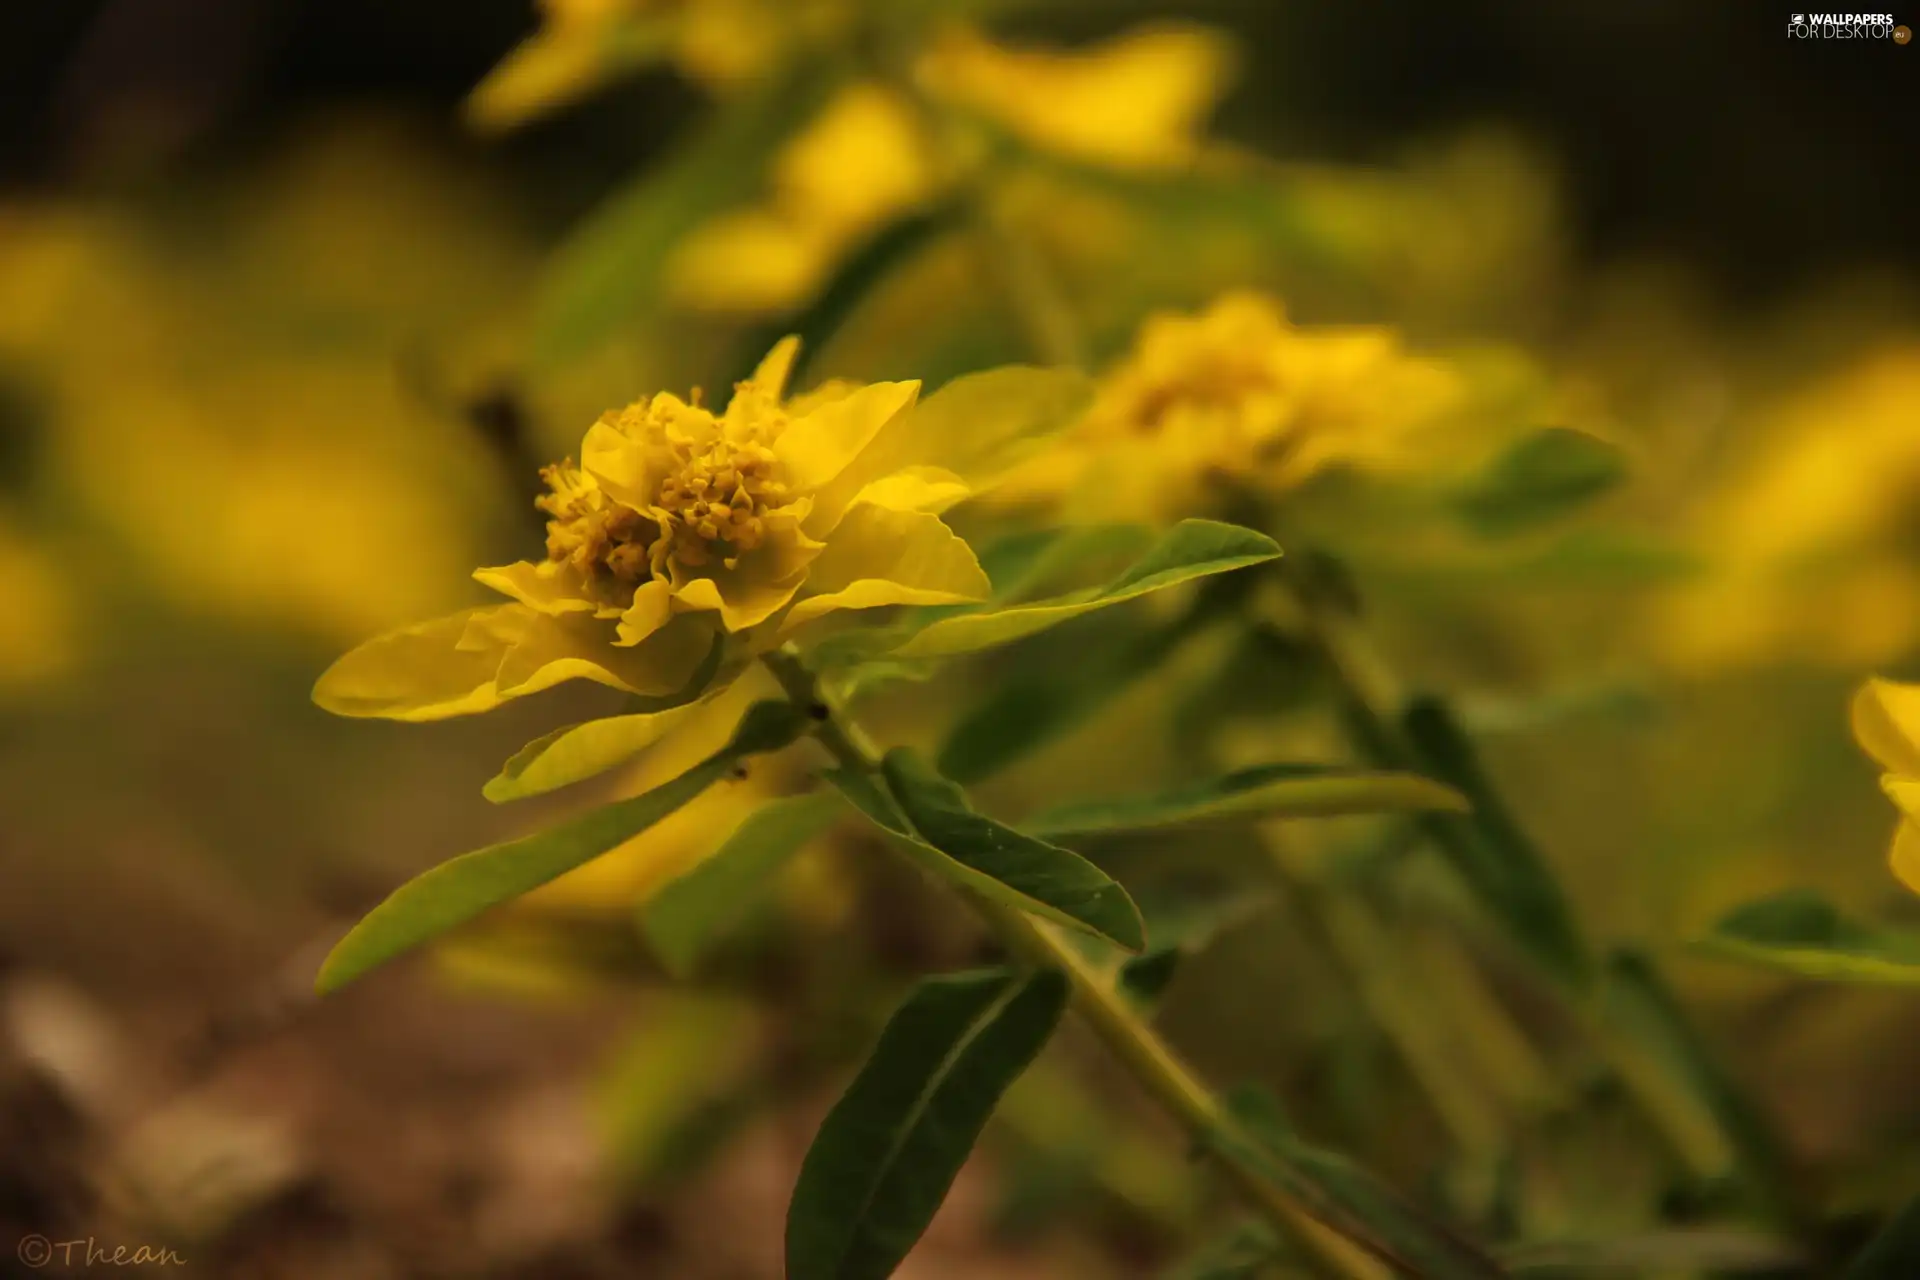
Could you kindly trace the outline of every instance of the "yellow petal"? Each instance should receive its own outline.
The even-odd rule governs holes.
[[[1894,873],[1906,887],[1920,894],[1920,823],[1910,819],[1902,823],[1895,836],[1890,856],[1890,864]]]
[[[694,579],[674,591],[674,602],[687,609],[718,612],[727,631],[740,632],[756,626],[780,610],[791,600],[808,576],[804,571],[777,579],[742,573],[725,573],[712,578]]]
[[[986,599],[992,587],[971,548],[934,515],[862,503],[850,510],[808,575],[809,596],[795,604],[781,627],[787,632],[834,610],[871,608],[884,605],[961,603]]]
[[[484,712],[502,701],[495,688],[496,675],[507,650],[507,643],[465,645],[473,623],[522,607],[507,605],[473,610],[402,628],[367,641],[333,663],[317,682],[312,695],[317,705],[334,714],[352,717],[375,717],[417,722]]]
[[[939,515],[970,496],[970,490],[965,481],[951,471],[939,467],[914,466],[876,480],[859,490],[849,509],[870,505],[902,511],[915,511]],[[829,538],[845,513],[827,511],[816,506],[813,519],[807,524],[807,533],[816,538]]]
[[[523,561],[504,566],[478,569],[472,574],[476,581],[542,613],[557,615],[572,612],[594,612],[597,606],[581,593],[581,584],[564,567],[551,561],[536,564]]]
[[[1861,747],[1888,771],[1910,777],[1920,777],[1920,684],[1904,684],[1876,678],[1868,681],[1857,693],[1852,704],[1852,722],[1854,734]]]
[[[1900,809],[1910,822],[1920,822],[1920,777],[1903,777],[1895,775],[1887,775],[1881,779],[1882,788]]]
[[[800,492],[811,492],[837,478],[862,453],[881,431],[915,403],[921,385],[916,381],[872,384],[826,404],[791,422],[775,443],[775,452],[785,465],[790,483]]]
[[[799,336],[789,335],[779,341],[757,367],[749,381],[758,390],[777,402],[782,398],[793,365],[800,349]]]
[[[630,649],[614,646],[615,628],[606,622],[575,614],[561,617],[533,614],[502,661],[496,678],[500,698],[524,696],[572,679],[584,679],[650,697],[663,697],[682,691],[711,650],[713,629],[693,618],[677,619]]]
[[[954,379],[892,421],[830,486],[816,493],[814,525],[831,527],[867,485],[916,465],[946,469],[976,493],[996,483],[1012,469],[1045,449],[1053,436],[1079,418],[1092,398],[1091,380],[1076,370],[1010,366]]]
[[[635,590],[631,606],[620,616],[617,627],[617,645],[624,647],[639,645],[667,624],[672,615],[672,589],[669,583],[655,579],[644,583]]]

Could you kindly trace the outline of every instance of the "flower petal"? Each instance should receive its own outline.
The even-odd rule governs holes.
[[[805,416],[792,420],[773,445],[776,454],[784,465],[791,485],[800,493],[809,493],[839,477],[881,432],[915,403],[921,386],[918,381],[873,384],[826,403]]]
[[[1092,397],[1092,383],[1076,370],[1012,366],[956,378],[894,419],[827,488],[816,492],[814,525],[830,528],[868,484],[914,466],[935,466],[949,471],[976,493],[988,487],[1046,447],[1050,439],[1081,416]]]
[[[1852,704],[1852,725],[1855,736],[1862,748],[1888,771],[1920,779],[1920,684],[1904,684],[1876,678],[1868,681],[1857,693]]]
[[[744,631],[765,621],[790,601],[809,575],[804,571],[779,579],[744,573],[723,573],[714,577],[693,579],[674,591],[675,603],[684,608],[703,611],[718,611],[723,625],[729,633]]]
[[[670,584],[655,578],[642,584],[635,590],[631,606],[619,616],[616,645],[623,647],[632,647],[640,644],[667,624],[672,616],[673,591]]]
[[[1883,789],[1910,822],[1920,822],[1920,777],[1903,777],[1889,774],[1883,777],[1881,783]]]
[[[911,466],[869,483],[859,491],[848,510],[865,504],[901,511],[915,511],[938,515],[968,498],[972,493],[965,481],[947,469],[930,466]],[[829,538],[846,512],[825,512],[815,507],[816,519],[809,523],[807,530],[813,538]]]
[[[615,647],[613,629],[605,622],[576,614],[559,617],[533,614],[500,664],[496,685],[501,698],[524,696],[572,679],[585,679],[649,697],[665,697],[682,691],[716,643],[712,627],[694,618],[676,619],[633,648]]]
[[[1902,823],[1895,836],[1890,856],[1890,864],[1894,873],[1906,887],[1920,894],[1920,822],[1909,819]]]
[[[581,585],[563,566],[552,561],[544,561],[537,565],[525,560],[510,565],[477,569],[472,575],[476,581],[542,613],[554,615],[572,612],[595,612],[595,602],[585,598]]]
[[[800,348],[800,338],[794,334],[780,340],[760,363],[749,380],[752,386],[777,402],[781,399]]]
[[[781,626],[784,633],[832,611],[902,604],[947,604],[982,600],[989,596],[992,587],[971,548],[934,515],[864,503],[851,509],[808,575],[809,596],[796,603]]]
[[[507,650],[506,642],[470,646],[465,643],[476,622],[523,607],[516,604],[472,610],[391,631],[364,643],[334,662],[315,684],[312,697],[319,706],[334,714],[351,717],[374,717],[416,722],[484,712],[500,703],[494,680]]]

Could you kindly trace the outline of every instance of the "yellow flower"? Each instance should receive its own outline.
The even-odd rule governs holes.
[[[836,611],[891,605],[952,603],[984,599],[990,586],[971,549],[942,522],[939,514],[970,493],[961,444],[942,453],[944,430],[915,409],[919,382],[829,386],[789,401],[782,393],[798,342],[789,337],[735,391],[723,413],[664,392],[603,417],[586,433],[579,460],[544,469],[549,491],[538,503],[549,516],[545,558],[476,571],[475,579],[512,600],[380,636],[339,660],[315,687],[316,700],[338,714],[424,720],[477,712],[569,679],[584,678],[650,697],[689,696],[705,663],[718,656],[726,672]],[[954,423],[958,430],[984,432],[986,423]],[[926,463],[944,455],[962,470]]]
[[[1003,493],[1015,501],[1061,503],[1078,518],[1145,513],[1163,520],[1215,506],[1222,482],[1269,496],[1290,490],[1336,464],[1378,469],[1409,464],[1423,442],[1420,429],[1434,420],[1453,394],[1453,381],[1441,367],[1405,355],[1391,330],[1370,327],[1301,329],[1289,324],[1277,302],[1256,294],[1235,292],[1196,315],[1162,314],[1147,319],[1131,352],[1106,372],[1090,412],[1055,449],[1009,479]]]
[[[1852,706],[1853,731],[1860,745],[1886,770],[1881,785],[1903,814],[1901,824],[1894,838],[1890,858],[1893,871],[1911,889],[1920,893],[1920,684],[1904,684],[1874,678],[1857,693]]]
[[[467,102],[468,119],[478,127],[491,130],[512,128],[583,98],[626,73],[666,61],[708,89],[727,91],[762,78],[792,50],[824,42],[847,26],[853,9],[848,0],[542,0],[543,21],[539,30],[512,51],[475,89]]]
[[[0,696],[36,690],[69,674],[76,660],[77,621],[71,586],[45,549],[33,546],[0,511],[0,594],[8,603],[0,618]]]
[[[750,313],[788,309],[815,293],[837,263],[873,232],[934,198],[953,181],[966,156],[934,157],[955,137],[930,135],[926,110],[892,87],[857,82],[841,91],[816,118],[784,147],[773,167],[766,200],[703,226],[674,252],[668,287],[680,304],[703,310]],[[1162,169],[1189,163],[1200,148],[1200,127],[1225,85],[1232,56],[1224,37],[1201,28],[1161,28],[1125,33],[1099,45],[1067,51],[1006,48],[958,26],[927,51],[915,73],[933,111],[975,116],[1042,150],[1119,170]]]
[[[1701,505],[1691,533],[1718,568],[1714,578],[1667,603],[1656,621],[1669,657],[1686,666],[1710,667],[1788,656],[1859,667],[1892,660],[1920,641],[1920,568],[1911,552],[1912,516],[1920,489],[1920,431],[1915,428],[1914,405],[1920,401],[1920,345],[1888,348],[1797,394],[1762,420],[1743,424],[1766,445]]]
[[[1070,50],[1012,48],[995,43],[966,28],[953,28],[923,59],[919,74],[930,91],[951,104],[986,116],[1037,148],[1122,169],[1167,168],[1192,162],[1199,149],[1201,127],[1217,102],[1231,69],[1233,50],[1223,35],[1203,28],[1172,26],[1129,31],[1092,47]]]

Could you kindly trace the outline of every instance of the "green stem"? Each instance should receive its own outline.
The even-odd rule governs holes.
[[[1154,1100],[1173,1115],[1249,1201],[1325,1275],[1350,1280],[1389,1280],[1391,1271],[1356,1244],[1313,1219],[1294,1199],[1233,1153],[1244,1144],[1215,1140],[1238,1126],[1220,1102],[1123,998],[1108,975],[1092,965],[1049,924],[979,895],[967,894],[970,903],[1010,952],[1035,965],[1062,970],[1070,979],[1075,1009]],[[827,699],[816,679],[795,654],[783,651],[765,655],[764,661],[791,701],[818,719],[817,738],[841,766],[875,777],[880,773],[881,752],[861,728]]]

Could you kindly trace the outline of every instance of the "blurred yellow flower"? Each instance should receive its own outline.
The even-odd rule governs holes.
[[[918,74],[929,92],[945,102],[990,119],[1039,149],[1120,169],[1168,168],[1190,163],[1199,152],[1201,130],[1231,75],[1233,49],[1223,34],[1196,25],[1132,30],[1093,46],[1068,50],[1007,47],[966,28],[952,28],[924,56]]]
[[[68,673],[75,662],[77,632],[70,586],[49,556],[0,517],[0,597],[8,602],[0,615],[0,694],[30,692]]]
[[[1913,514],[1920,491],[1920,427],[1916,427],[1915,405],[1920,403],[1920,346],[1908,345],[1867,357],[1834,377],[1801,392],[1749,429],[1767,443],[1700,505],[1691,533],[1717,570],[1710,579],[1665,604],[1656,624],[1669,657],[1687,667],[1707,667],[1789,657],[1851,667],[1890,661],[1920,641],[1920,563],[1916,563]]]
[[[846,26],[854,7],[849,0],[541,0],[542,27],[511,52],[474,90],[467,102],[468,119],[478,128],[506,130],[583,98],[625,73],[667,61],[690,78],[713,90],[729,90],[764,76],[793,47],[820,42]]]
[[[1062,504],[1073,518],[1172,518],[1214,508],[1226,486],[1271,496],[1290,490],[1333,466],[1385,469],[1415,464],[1426,452],[1423,430],[1451,403],[1457,386],[1444,367],[1406,355],[1392,330],[1370,327],[1303,329],[1290,325],[1278,303],[1259,294],[1233,292],[1198,314],[1159,314],[1146,320],[1131,351],[1106,372],[1088,415],[1052,450],[1008,479],[1000,494],[1010,502]]]
[[[1853,730],[1860,745],[1885,769],[1881,785],[1903,814],[1889,857],[1893,871],[1911,889],[1920,893],[1920,684],[1904,684],[1874,678],[1859,690],[1852,705]]]
[[[938,196],[969,158],[952,153],[965,140],[944,129],[936,136],[928,113],[976,117],[1043,151],[1117,169],[1166,169],[1189,163],[1199,151],[1201,126],[1223,90],[1233,58],[1225,37],[1197,26],[1133,31],[1087,48],[1061,51],[1005,48],[966,28],[953,27],[923,55],[915,74],[924,105],[894,87],[864,82],[848,86],[782,150],[773,167],[766,200],[707,224],[674,252],[668,288],[680,304],[703,310],[752,313],[786,309],[814,294],[837,263],[873,232]]]
[[[550,517],[545,559],[478,570],[474,577],[514,601],[410,627],[370,641],[334,664],[314,690],[321,705],[339,714],[424,720],[487,710],[502,701],[580,677],[655,698],[680,693],[718,647],[724,661],[763,652],[804,626],[839,610],[982,600],[990,586],[971,549],[942,522],[939,514],[969,494],[969,482],[955,471],[919,463],[940,447],[914,408],[919,382],[834,385],[788,400],[783,390],[799,344],[789,337],[735,391],[723,414],[665,392],[603,416],[586,434],[580,459],[544,470],[550,492],[538,501]]]

